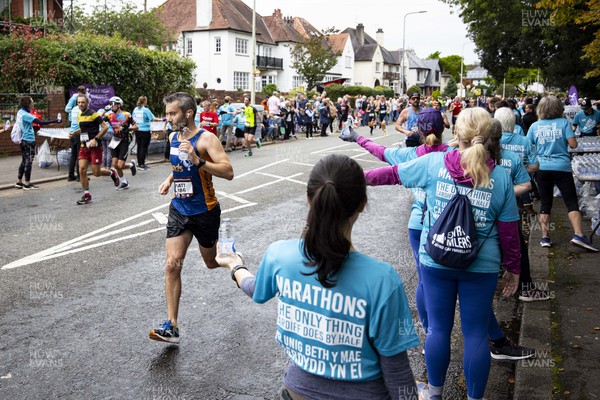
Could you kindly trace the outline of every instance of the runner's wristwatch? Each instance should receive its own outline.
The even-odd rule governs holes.
[[[200,157],[199,158],[199,163],[197,164],[193,164],[199,168],[203,167],[205,165],[206,161],[204,158]]]

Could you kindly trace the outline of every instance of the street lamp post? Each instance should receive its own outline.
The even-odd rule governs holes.
[[[407,15],[424,13],[428,12],[423,10],[423,11],[412,12],[406,13],[404,16],[403,29],[403,38],[402,51],[401,82],[401,88],[402,88],[401,92],[405,93],[404,82],[404,76],[405,78],[404,69],[404,60],[406,55],[405,44],[405,33],[406,23],[406,19]]]
[[[461,56],[461,61],[460,80],[460,87],[459,85],[460,91],[460,95],[461,97],[465,97],[466,93],[463,93],[463,74],[464,54],[464,46],[470,43],[468,42],[467,42],[462,45]]]
[[[255,104],[256,80],[255,73],[256,75],[256,10],[256,0],[253,0],[252,28],[252,70],[250,78],[251,88],[251,98],[250,100],[251,104]]]

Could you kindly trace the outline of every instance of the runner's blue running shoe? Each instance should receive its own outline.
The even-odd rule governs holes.
[[[174,344],[178,344],[180,340],[179,331],[178,327],[172,325],[170,320],[166,320],[160,327],[156,329],[151,330],[149,334],[149,338],[153,340],[165,342]]]

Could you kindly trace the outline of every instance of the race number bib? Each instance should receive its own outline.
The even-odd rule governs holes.
[[[86,142],[90,140],[89,137],[88,133],[81,133],[80,136],[80,141],[82,142]]]
[[[194,196],[192,183],[190,178],[182,178],[180,179],[174,179],[174,193],[176,197],[181,198],[188,198]]]
[[[112,149],[116,149],[120,143],[122,139],[120,138],[113,137],[110,142],[108,146],[108,147]]]

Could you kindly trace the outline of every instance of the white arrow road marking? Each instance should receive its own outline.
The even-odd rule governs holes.
[[[159,210],[169,206],[169,202],[103,227],[50,248],[2,266],[1,270],[6,270],[24,266],[47,260],[52,259],[121,241],[135,238],[163,230],[168,220],[167,216]],[[218,195],[240,204],[220,212],[224,214],[244,208],[255,206],[259,203],[251,202],[235,195],[217,191]],[[237,193],[241,194],[283,181],[290,181],[305,185],[307,184],[290,178],[302,175],[300,172],[289,177],[285,177],[264,173],[259,174],[275,178],[275,181],[253,187]],[[120,233],[147,225],[156,221],[163,226],[132,234],[118,237],[98,242],[99,239],[104,239]],[[277,164],[288,161],[288,159],[283,159],[238,176],[235,178],[240,178],[247,175],[252,174]],[[112,229],[149,214],[154,218],[114,230]]]

